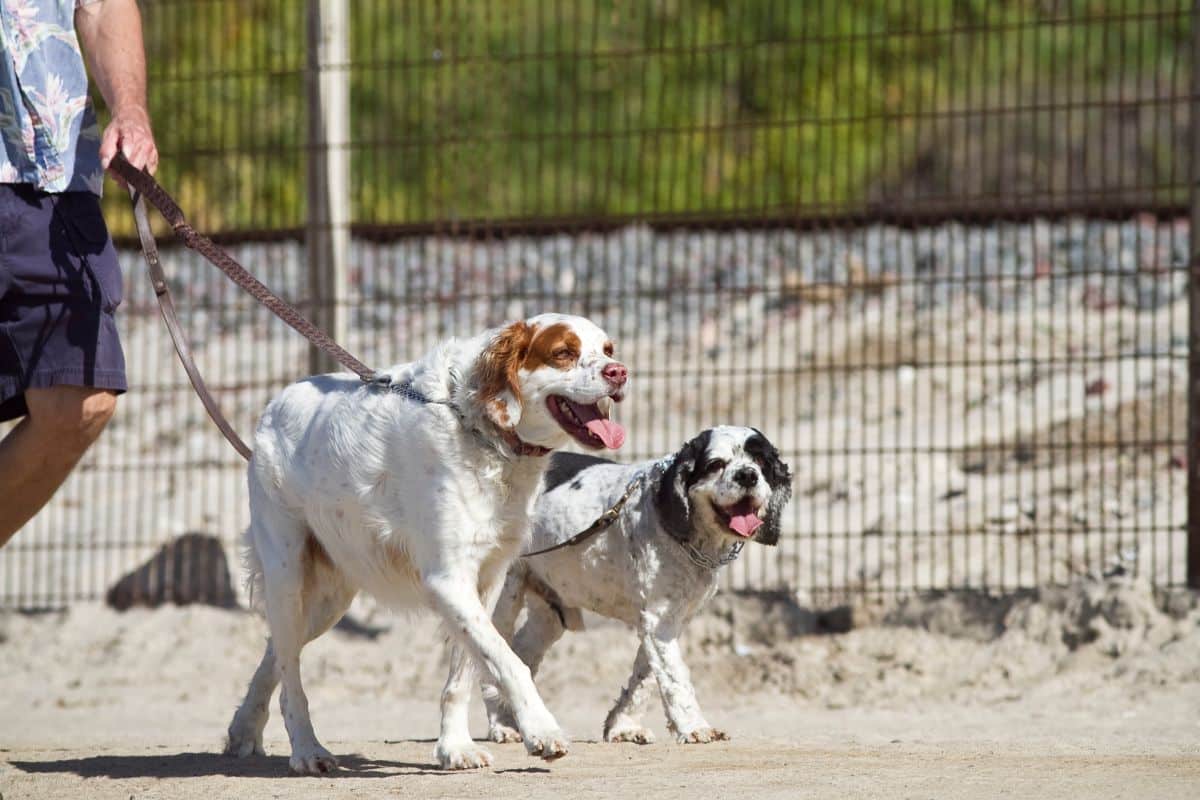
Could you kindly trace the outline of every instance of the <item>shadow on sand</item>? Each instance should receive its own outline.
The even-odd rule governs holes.
[[[142,777],[173,778],[216,776],[276,779],[290,775],[287,758],[283,756],[257,756],[238,758],[210,752],[191,752],[170,754],[104,755],[80,758],[14,761],[8,762],[13,768],[32,774],[71,773],[84,778],[105,777],[112,779],[125,779]],[[383,778],[407,775],[454,775],[455,772],[439,770],[433,763],[418,763],[369,758],[354,754],[338,755],[340,770],[318,777],[329,778]]]

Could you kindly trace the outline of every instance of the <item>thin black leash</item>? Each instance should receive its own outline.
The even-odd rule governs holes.
[[[521,557],[531,557],[545,554],[582,543],[610,527],[617,521],[624,506],[641,481],[642,476],[640,475],[631,480],[625,491],[615,504],[598,517],[590,526],[569,539],[546,548],[522,554]]]

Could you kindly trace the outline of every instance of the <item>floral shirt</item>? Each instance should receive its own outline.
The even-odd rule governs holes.
[[[97,0],[0,0],[0,183],[25,183],[47,192],[88,191],[100,196],[104,177],[99,155],[100,131],[88,94],[88,79],[74,27],[74,9]]]

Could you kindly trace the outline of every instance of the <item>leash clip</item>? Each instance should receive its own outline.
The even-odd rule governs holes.
[[[375,372],[370,375],[360,376],[363,383],[373,386],[383,388],[387,388],[391,386],[392,382],[391,376],[385,373]]]

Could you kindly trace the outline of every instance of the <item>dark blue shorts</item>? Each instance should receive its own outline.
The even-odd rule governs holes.
[[[116,255],[96,197],[88,192],[44,193],[22,184],[0,184],[0,422],[27,414],[24,390],[59,385],[89,386],[122,392],[127,389],[124,357],[113,312],[122,299],[122,279]]]

